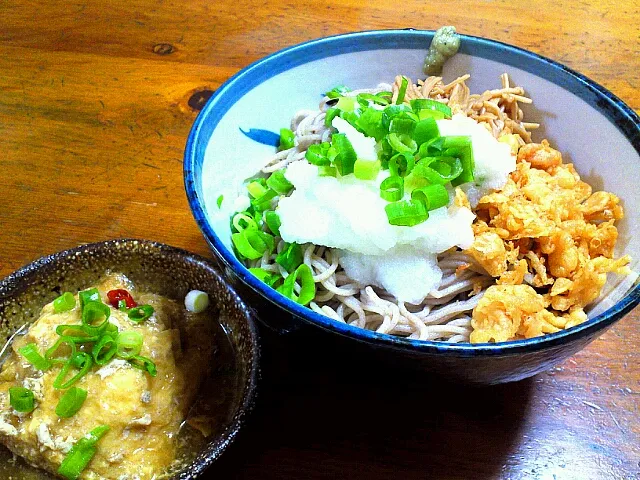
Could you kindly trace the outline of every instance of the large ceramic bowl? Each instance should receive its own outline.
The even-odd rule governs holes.
[[[234,178],[245,178],[256,173],[264,160],[274,152],[273,141],[280,128],[288,125],[292,115],[301,108],[316,109],[322,93],[341,83],[356,88],[372,87],[383,81],[391,82],[395,75],[404,74],[415,80],[423,77],[421,66],[434,32],[409,30],[354,33],[315,40],[280,51],[245,68],[217,90],[196,120],[187,143],[184,166],[186,190],[195,219],[216,256],[226,265],[228,274],[251,296],[250,301],[260,306],[263,320],[268,323],[290,319],[294,322],[312,325],[360,345],[364,344],[392,362],[405,361],[422,369],[465,381],[493,383],[522,379],[548,368],[581,349],[637,305],[640,299],[640,287],[633,276],[626,279],[627,283],[614,290],[608,286],[602,299],[591,311],[589,320],[576,327],[543,337],[497,344],[450,344],[403,339],[360,329],[336,322],[298,305],[275,292],[251,275],[232,253],[228,212],[219,210],[216,201],[221,193],[231,198],[239,192],[232,188]],[[615,192],[621,197],[626,210],[626,218],[619,223],[619,251],[633,256],[632,268],[637,271],[640,258],[640,238],[638,234],[640,195],[636,180],[640,177],[640,122],[637,115],[618,98],[591,80],[551,60],[513,46],[485,39],[462,35],[460,52],[445,65],[445,81],[470,72],[469,87],[473,93],[500,87],[499,76],[507,71],[513,83],[524,86],[534,104],[524,112],[529,120],[544,125],[533,137],[539,141],[546,137],[594,188]]]
[[[78,291],[96,283],[108,271],[123,273],[144,291],[154,292],[180,302],[190,290],[196,289],[208,292],[210,300],[211,327],[210,336],[200,340],[215,344],[211,374],[204,382],[196,402],[205,402],[203,406],[215,405],[215,427],[206,442],[188,446],[183,453],[184,457],[171,479],[190,480],[199,477],[222,453],[237,435],[253,406],[259,372],[259,356],[258,336],[252,313],[209,261],[180,249],[149,241],[126,239],[85,245],[44,257],[24,267],[0,281],[0,333],[7,339],[22,326],[36,319],[42,307],[64,291]],[[31,478],[52,479],[52,476],[27,465],[20,459],[16,462],[11,461],[12,455],[0,445],[0,478]],[[195,345],[198,341],[185,340]]]

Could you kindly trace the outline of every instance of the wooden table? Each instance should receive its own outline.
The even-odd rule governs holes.
[[[228,77],[252,61],[283,47],[320,36],[358,30],[409,27],[430,29],[453,23],[461,32],[511,43],[563,62],[609,88],[635,109],[640,111],[640,6],[636,0],[587,0],[523,2],[501,0],[370,2],[328,0],[314,5],[283,1],[139,0],[0,0],[0,277],[42,255],[84,243],[119,237],[149,238],[211,255],[190,214],[182,184],[182,154],[189,128],[208,97]],[[477,390],[441,384],[416,375],[395,375],[392,370],[369,371],[355,359],[348,365],[336,365],[327,346],[284,345],[275,360],[271,341],[259,407],[245,432],[211,473],[218,478],[305,478],[372,479],[393,478],[477,479],[623,479],[640,478],[640,364],[638,322],[638,308],[589,347],[550,372],[519,383]]]

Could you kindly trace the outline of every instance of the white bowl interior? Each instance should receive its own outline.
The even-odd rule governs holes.
[[[213,229],[227,248],[232,252],[229,219],[233,211],[233,200],[245,190],[242,186],[243,180],[255,174],[274,152],[274,148],[257,142],[244,135],[241,130],[262,129],[274,132],[289,126],[291,117],[300,109],[317,109],[322,93],[341,83],[355,89],[373,87],[382,82],[391,83],[398,73],[415,80],[424,77],[421,69],[426,49],[389,49],[337,54],[302,64],[270,77],[238,98],[223,116],[214,130],[206,150],[202,173],[202,189],[206,212]],[[621,198],[625,209],[625,218],[619,222],[618,254],[627,253],[633,257],[632,270],[637,272],[640,255],[640,238],[637,234],[640,212],[633,206],[640,205],[640,190],[636,186],[640,173],[640,157],[629,141],[608,118],[579,96],[539,75],[493,60],[459,53],[445,65],[444,79],[448,81],[469,72],[472,77],[467,83],[473,93],[500,87],[500,75],[507,71],[513,85],[521,85],[533,100],[533,105],[523,107],[526,121],[540,122],[543,126],[533,136],[537,142],[546,137],[554,147],[561,151],[565,162],[573,162],[581,176],[596,190],[612,191]],[[590,311],[590,316],[601,313],[622,298],[638,277],[634,275],[624,277],[611,275],[601,298]],[[225,196],[220,209],[216,204],[220,195]]]

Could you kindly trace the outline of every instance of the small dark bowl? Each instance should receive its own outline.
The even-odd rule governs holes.
[[[259,373],[259,356],[258,333],[250,310],[208,260],[180,249],[149,241],[124,239],[85,245],[43,257],[11,274],[0,282],[0,332],[7,340],[18,328],[36,319],[42,307],[64,291],[77,291],[93,284],[109,270],[123,273],[143,289],[181,302],[188,291],[196,289],[208,292],[213,310],[219,312],[218,320],[230,342],[231,357],[225,373],[234,372],[235,390],[230,400],[221,407],[227,410],[220,418],[220,427],[197,455],[178,470],[173,478],[183,480],[198,478],[223,452],[235,438],[253,407]],[[22,469],[33,471],[32,467],[24,465]],[[43,471],[42,478],[51,478]],[[13,470],[14,475],[22,472]]]
[[[366,366],[371,354],[386,363],[433,373],[457,381],[488,384],[519,380],[547,369],[579,351],[640,303],[640,284],[629,276],[624,287],[598,304],[599,310],[589,311],[590,319],[578,326],[542,337],[494,344],[459,344],[413,340],[377,333],[334,321],[297,304],[267,286],[250,273],[232,252],[228,212],[242,180],[256,173],[274,151],[279,129],[288,124],[292,115],[301,108],[316,108],[323,92],[341,84],[356,88],[370,87],[401,73],[415,80],[424,76],[421,67],[434,32],[413,30],[385,30],[353,33],[314,40],[279,51],[245,68],[218,89],[196,119],[186,145],[184,165],[185,187],[194,217],[215,255],[225,264],[228,276],[249,304],[257,308],[264,322],[276,327],[309,325],[351,349],[362,349],[359,358]],[[527,114],[528,121],[541,122],[537,140],[547,137],[593,186],[618,194],[625,207],[625,217],[619,224],[619,251],[632,255],[631,269],[640,272],[640,215],[636,207],[640,202],[636,179],[640,172],[640,118],[629,106],[598,84],[561,64],[519,48],[483,38],[462,35],[460,52],[445,64],[444,78],[448,81],[467,73],[472,74],[468,84],[474,93],[498,87],[500,74],[507,71],[515,85],[523,85],[534,102]],[[607,162],[601,160],[602,142],[615,151],[607,151]]]

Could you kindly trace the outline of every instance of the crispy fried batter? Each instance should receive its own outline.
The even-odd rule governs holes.
[[[476,209],[477,218],[474,224],[475,242],[466,252],[489,274],[497,279],[497,284],[488,288],[473,314],[471,342],[500,341],[538,336],[574,326],[587,319],[584,308],[599,296],[608,272],[626,273],[630,259],[628,255],[614,260],[614,248],[619,235],[613,221],[623,218],[623,211],[618,197],[611,193],[600,191],[592,193],[591,187],[581,179],[572,164],[563,164],[561,154],[544,141],[540,144],[525,144],[517,150],[517,165],[503,189],[482,197]]]

